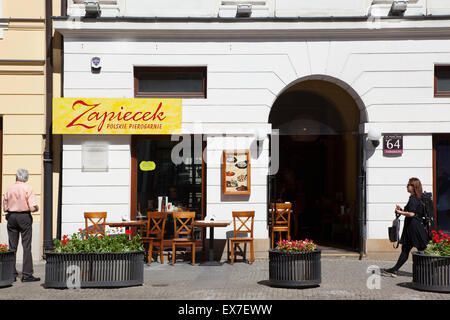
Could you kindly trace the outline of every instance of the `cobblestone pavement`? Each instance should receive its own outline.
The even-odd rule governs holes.
[[[384,300],[416,300],[428,299],[439,300],[443,299],[450,300],[450,294],[434,293],[416,291],[409,286],[412,280],[412,263],[407,261],[396,278],[381,275],[380,289],[367,289],[367,280],[371,274],[367,272],[369,266],[388,267],[393,265],[393,261],[361,260],[345,258],[328,258],[322,257],[322,283],[320,287],[305,289],[289,289],[269,287],[266,283],[268,279],[268,261],[258,260],[252,265],[245,262],[235,262],[234,266],[226,262],[221,266],[193,266],[181,261],[172,266],[168,264],[153,263],[149,266],[145,266],[144,286],[115,289],[46,289],[43,285],[45,264],[41,262],[35,263],[35,276],[41,277],[42,281],[35,283],[21,283],[19,279],[12,286],[0,289],[0,299],[80,299],[96,300],[107,299],[128,299],[139,300],[143,299],[194,300],[253,300],[317,299]],[[18,265],[19,271],[22,266]]]

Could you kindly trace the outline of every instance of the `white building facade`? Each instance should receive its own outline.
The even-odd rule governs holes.
[[[393,221],[395,204],[405,205],[408,199],[406,185],[410,177],[418,177],[427,191],[442,194],[437,215],[442,228],[448,228],[444,189],[438,190],[438,174],[445,172],[445,142],[450,131],[450,96],[445,96],[446,74],[444,69],[442,78],[436,75],[437,67],[450,65],[450,3],[444,0],[406,1],[406,12],[397,1],[347,0],[342,1],[272,0],[261,1],[167,0],[140,1],[136,0],[99,1],[100,15],[95,18],[85,18],[84,1],[70,0],[68,4],[68,16],[54,18],[54,28],[64,36],[63,95],[68,98],[136,98],[136,69],[188,67],[206,70],[206,97],[182,97],[181,133],[202,135],[206,147],[202,186],[203,216],[214,214],[219,220],[231,220],[231,211],[255,211],[255,235],[257,256],[264,256],[269,248],[268,203],[280,196],[270,183],[267,175],[276,163],[275,154],[280,149],[280,173],[291,154],[283,149],[285,142],[280,135],[280,148],[275,148],[277,138],[272,135],[274,128],[289,134],[283,125],[289,122],[285,117],[298,107],[297,129],[307,131],[314,127],[311,140],[299,138],[289,149],[295,159],[302,159],[302,151],[325,161],[322,167],[312,165],[306,160],[291,164],[291,169],[301,167],[299,175],[308,190],[310,170],[323,184],[324,194],[337,193],[351,216],[342,237],[338,236],[331,243],[345,242],[346,235],[352,234],[347,243],[355,251],[367,253],[393,250],[386,231]],[[107,211],[109,220],[120,220],[125,213],[133,217],[136,171],[133,167],[133,147],[137,138],[132,135],[68,135],[62,138],[62,175],[61,220],[62,234],[70,234],[84,226],[83,211]],[[222,195],[222,150],[235,148],[251,150],[251,193],[247,196]],[[106,143],[108,150],[108,169],[102,172],[85,172],[82,168],[83,144]],[[311,235],[303,226],[311,225],[317,234],[342,231],[337,223],[324,230],[325,217],[297,221],[300,236]],[[396,134],[402,136],[403,153],[394,157],[383,153],[383,135]],[[309,149],[308,140],[343,151],[339,163],[329,149]],[[215,238],[222,242],[234,227],[216,229]],[[366,138],[369,131],[382,134],[376,147]],[[101,58],[101,71],[92,73],[92,57]],[[313,106],[327,112],[327,120],[322,121]],[[341,142],[331,142],[334,138],[319,138],[327,135],[338,136]],[[328,106],[333,106],[340,120],[336,121]],[[442,81],[442,87],[436,88],[436,81]],[[310,207],[322,207],[316,201]],[[301,108],[308,102],[308,112]]]

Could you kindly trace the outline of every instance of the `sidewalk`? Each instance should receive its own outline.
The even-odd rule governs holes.
[[[237,262],[233,265],[226,263],[218,267],[192,266],[186,262],[177,262],[174,267],[168,264],[153,263],[149,266],[144,266],[144,286],[115,289],[47,289],[43,287],[45,273],[45,262],[35,262],[35,276],[41,277],[41,282],[33,283],[21,283],[20,279],[10,287],[0,289],[0,299],[50,299],[77,299],[81,300],[126,299],[139,300],[143,299],[194,300],[226,300],[235,299],[239,300],[320,299],[339,299],[362,300],[370,299],[383,300],[418,300],[426,299],[439,300],[443,299],[450,300],[450,294],[429,293],[415,290],[409,287],[412,280],[412,262],[406,262],[397,279],[381,275],[381,289],[368,289],[366,283],[368,278],[371,274],[366,272],[369,266],[375,265],[381,268],[393,266],[393,262],[389,261],[322,257],[322,283],[320,287],[305,289],[293,289],[273,288],[266,285],[268,278],[268,260],[258,260],[252,265],[245,262]],[[22,266],[18,264],[18,271]]]

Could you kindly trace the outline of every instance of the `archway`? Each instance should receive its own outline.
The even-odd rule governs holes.
[[[356,250],[360,248],[361,186],[358,179],[361,175],[360,123],[366,122],[367,117],[361,101],[354,91],[338,79],[320,77],[301,79],[290,85],[281,93],[273,104],[269,118],[272,129],[279,129],[279,170],[272,181],[269,190],[276,190],[270,196],[269,202],[292,202],[294,213],[291,225],[291,235],[293,239],[314,239],[319,245]]]

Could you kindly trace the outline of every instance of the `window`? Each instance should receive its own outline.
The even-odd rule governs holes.
[[[0,39],[4,38],[3,37],[3,28],[6,28],[7,27],[7,23],[0,21]],[[2,0],[0,0],[0,19],[4,18],[3,17],[3,13],[2,11],[3,5]]]
[[[206,98],[206,67],[147,67],[145,68],[135,68],[135,97],[141,97],[175,98]]]
[[[435,96],[445,96],[450,97],[450,65],[448,66],[435,66],[435,77],[434,92]]]
[[[202,150],[195,150],[195,144],[192,136],[189,145],[191,150],[182,155],[183,161],[177,165],[171,160],[173,149],[180,141],[171,141],[170,136],[156,136],[132,136],[132,171],[131,218],[138,216],[146,216],[149,211],[160,211],[162,197],[167,197],[166,205],[170,203],[174,211],[192,211],[196,212],[195,220],[200,220],[204,218],[206,201],[205,190],[206,181],[205,164],[202,160],[202,153],[207,144],[203,141]],[[170,240],[173,236],[173,221],[170,214],[166,223],[165,239]],[[203,230],[195,230],[195,238],[200,240],[204,238]]]

